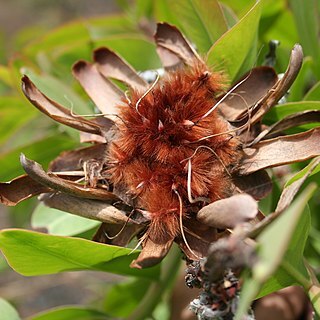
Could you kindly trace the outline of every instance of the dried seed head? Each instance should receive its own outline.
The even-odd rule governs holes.
[[[170,73],[164,78],[151,86],[145,93],[132,90],[131,101],[125,108],[121,108],[120,113],[123,123],[119,123],[119,138],[112,143],[109,151],[111,180],[115,184],[123,184],[132,195],[137,197],[138,205],[151,213],[154,233],[150,233],[151,237],[160,237],[164,233],[168,233],[175,237],[179,232],[178,219],[181,208],[178,195],[182,198],[184,216],[191,213],[196,205],[189,201],[188,192],[195,198],[206,199],[214,201],[229,194],[231,182],[226,172],[227,168],[237,164],[240,157],[238,149],[239,142],[224,133],[230,129],[227,122],[220,116],[218,110],[208,113],[217,102],[216,97],[223,89],[223,80],[220,74],[208,72],[204,64],[194,63],[193,67],[175,71]],[[188,172],[192,167],[191,182],[188,189]],[[186,162],[189,158],[191,165],[189,169]]]

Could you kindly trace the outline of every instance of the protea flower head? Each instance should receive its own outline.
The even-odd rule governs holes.
[[[39,164],[22,156],[21,163],[27,174],[0,186],[1,202],[7,205],[13,205],[25,199],[42,193],[41,200],[48,206],[101,221],[102,225],[93,240],[124,246],[136,235],[143,249],[137,260],[133,261],[132,266],[139,268],[151,266],[162,260],[175,240],[189,260],[197,260],[206,255],[210,244],[218,239],[226,230],[253,219],[258,215],[256,200],[266,196],[271,188],[271,182],[264,169],[311,158],[320,154],[319,143],[320,128],[293,135],[284,135],[283,130],[312,120],[312,111],[307,111],[284,119],[268,127],[261,125],[261,118],[281,99],[291,86],[301,66],[303,56],[301,47],[297,45],[293,48],[288,68],[281,80],[272,68],[266,66],[253,68],[228,90],[223,73],[212,70],[196,52],[177,28],[166,23],[159,23],[155,35],[157,50],[166,72],[163,76],[157,75],[150,84],[113,51],[102,47],[94,51],[93,62],[79,61],[73,67],[73,74],[103,114],[89,119],[74,113],[50,99],[38,90],[26,75],[22,80],[23,92],[33,105],[54,120],[79,130],[82,141],[93,142],[92,146],[65,152],[51,162],[46,173]],[[122,92],[110,79],[121,81],[128,86],[128,92]]]

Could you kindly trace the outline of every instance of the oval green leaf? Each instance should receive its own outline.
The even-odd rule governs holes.
[[[320,316],[320,288],[319,284],[315,285],[312,285],[308,292],[308,295],[316,313],[318,319]]]
[[[320,99],[320,81],[319,81],[308,91],[303,100],[308,101],[319,101]]]
[[[244,63],[254,44],[258,30],[261,11],[261,3],[257,2],[251,10],[235,25],[220,38],[210,49],[208,53],[208,62],[209,66],[215,66],[223,69],[231,81],[234,79]]]
[[[308,100],[304,95],[307,89],[306,87],[309,83],[310,73],[311,75],[311,69],[313,62],[311,58],[312,57],[306,57],[303,59],[303,63],[301,68],[298,74],[296,79],[292,85],[289,92],[288,98],[287,102],[299,101],[303,99],[304,96],[304,100]]]
[[[92,220],[79,216],[48,207],[41,203],[40,203],[33,212],[31,220],[31,224],[33,228],[46,228],[50,234],[54,235],[67,236],[74,236],[89,230],[101,224],[102,223],[96,220]]]
[[[171,10],[177,18],[179,25],[190,40],[195,43],[198,50],[202,53],[206,53],[220,36],[227,31],[227,24],[220,4],[215,0],[204,1],[202,0],[177,0],[172,2],[171,3]]]
[[[287,187],[292,184],[296,181],[302,178],[307,174],[309,175],[307,176],[311,176],[319,172],[320,170],[320,164],[316,165],[313,169],[312,167],[318,162],[319,162],[319,157],[316,158],[309,162],[310,163],[301,170],[293,175],[285,184],[285,187]]]
[[[159,276],[159,265],[152,268],[141,270],[130,268],[129,266],[132,261],[137,258],[139,251],[132,253],[131,249],[108,245],[103,244],[83,239],[49,235],[25,230],[11,229],[0,231],[0,248],[4,254],[10,266],[19,273],[26,276],[31,276],[57,273],[69,271],[91,270],[96,271],[102,271],[151,279],[157,279]]]
[[[301,101],[299,102],[292,102],[278,105],[274,107],[265,115],[264,120],[267,123],[273,123],[278,121],[287,116],[291,115],[295,113],[304,111],[309,110],[320,110],[320,102],[318,101]]]

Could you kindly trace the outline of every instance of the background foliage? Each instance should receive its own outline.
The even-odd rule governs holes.
[[[112,16],[103,16],[75,21],[48,32],[30,29],[22,31],[17,37],[13,54],[8,57],[1,56],[0,75],[0,181],[7,181],[23,173],[18,159],[21,152],[45,166],[62,151],[79,146],[79,137],[77,131],[55,123],[35,110],[20,92],[20,79],[22,74],[27,74],[40,89],[51,98],[68,107],[72,107],[80,114],[94,113],[94,106],[70,74],[71,66],[79,59],[91,60],[91,53],[94,48],[106,46],[117,52],[138,70],[142,71],[161,67],[152,39],[152,30],[155,21],[165,21],[177,25],[195,45],[201,54],[207,56],[209,65],[226,72],[231,82],[254,66],[264,62],[270,40],[280,40],[275,68],[279,74],[285,71],[291,49],[296,42],[303,46],[305,57],[301,71],[289,94],[285,103],[277,106],[265,116],[266,124],[278,121],[284,116],[307,109],[320,109],[320,43],[319,38],[320,4],[319,0],[263,0],[256,4],[253,0],[225,1],[186,0],[138,0],[134,1],[118,0],[123,13]],[[75,270],[100,270],[131,276],[126,280],[108,289],[104,288],[106,297],[103,306],[68,306],[31,316],[29,320],[52,319],[107,319],[113,317],[127,317],[131,314],[131,319],[141,319],[141,300],[144,305],[143,312],[145,318],[152,315],[154,319],[170,319],[169,299],[175,275],[171,270],[178,270],[180,258],[179,253],[173,251],[162,264],[162,268],[139,271],[128,268],[129,263],[136,255],[127,255],[130,249],[111,248],[88,241],[96,228],[97,223],[36,204],[33,199],[12,209],[12,225],[19,228],[27,226],[31,218],[32,228],[47,228],[49,235],[20,230],[5,230],[0,233],[0,245],[12,268],[24,275],[38,275]],[[245,308],[257,294],[261,296],[285,286],[297,283],[303,285],[312,297],[320,291],[317,281],[319,267],[320,245],[319,188],[307,187],[278,222],[270,226],[259,238],[263,263],[249,275],[241,306]],[[261,209],[266,215],[274,210],[281,190],[304,173],[303,169],[308,163],[300,163],[273,172],[275,186],[271,195],[260,203]],[[7,319],[20,319],[18,314],[6,300],[0,300],[0,313]],[[304,186],[308,186],[312,182],[319,184],[319,164],[307,179]],[[302,263],[304,256],[316,272],[311,277]],[[308,129],[313,125],[306,125],[293,129],[298,132]],[[277,252],[273,250],[280,243],[284,244]],[[6,45],[0,41],[0,53]],[[76,238],[66,238],[60,236],[76,236]],[[319,304],[315,301],[315,307],[319,309]],[[120,304],[122,309],[114,307]]]

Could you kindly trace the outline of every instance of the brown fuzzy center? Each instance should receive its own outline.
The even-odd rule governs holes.
[[[228,175],[228,169],[237,163],[240,155],[238,151],[238,141],[231,133],[227,121],[222,118],[217,109],[210,112],[217,103],[216,96],[222,92],[221,75],[209,73],[204,65],[195,65],[194,68],[176,71],[169,74],[155,85],[153,89],[144,96],[144,92],[133,91],[129,102],[120,111],[119,136],[110,146],[109,154],[111,166],[109,170],[112,183],[124,187],[137,201],[138,206],[150,212],[155,224],[160,225],[160,231],[177,234],[177,219],[181,213],[185,216],[203,205],[203,200],[195,204],[190,201],[190,196],[214,201],[227,195],[231,186],[231,179]]]

